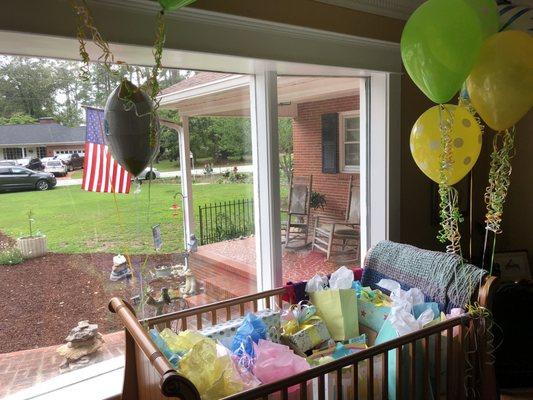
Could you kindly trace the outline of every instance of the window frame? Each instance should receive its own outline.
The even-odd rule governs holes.
[[[349,111],[339,112],[339,173],[360,173],[361,161],[361,137],[360,120],[357,126],[359,130],[359,137],[357,141],[353,141],[345,142],[345,134],[346,130],[345,125],[345,120],[349,118],[361,118],[360,114],[360,110],[351,110]],[[359,145],[359,164],[356,166],[346,166],[346,159],[345,144],[355,143]]]

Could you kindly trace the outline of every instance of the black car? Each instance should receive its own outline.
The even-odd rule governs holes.
[[[57,181],[54,175],[50,173],[35,171],[23,167],[7,166],[9,167],[0,166],[0,191],[26,189],[35,189],[43,191],[54,187]]]

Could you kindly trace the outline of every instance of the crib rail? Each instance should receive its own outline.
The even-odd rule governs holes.
[[[446,387],[445,399],[466,399],[469,380],[473,379],[465,369],[465,365],[473,365],[475,353],[468,351],[469,324],[473,321],[469,315],[463,315],[417,331],[379,345],[374,346],[360,352],[320,366],[282,380],[224,398],[226,400],[268,399],[277,394],[274,398],[289,399],[289,388],[293,388],[292,398],[306,399],[313,398],[324,399],[328,398],[339,399],[389,399],[388,383],[389,355],[391,351],[396,352],[396,399],[408,398],[413,399],[418,398],[427,399],[431,398],[430,390],[437,395],[437,399]],[[441,362],[444,356],[441,350],[442,339],[447,342],[446,359],[446,382],[441,382]],[[334,393],[326,397],[326,378],[327,374],[333,374],[334,386]],[[434,385],[430,386],[430,351],[434,351]],[[407,345],[409,356],[409,368],[405,369],[401,359]],[[366,388],[359,388],[360,373],[364,368],[366,376]],[[422,365],[418,365],[416,354],[419,348],[423,349]],[[417,382],[417,367],[422,369],[423,382]],[[350,367],[350,380],[346,382],[343,371]],[[405,390],[402,386],[407,377],[408,395],[404,396]],[[310,395],[310,382],[315,385],[314,394]],[[351,386],[349,397],[344,386]],[[430,346],[431,338],[435,338],[435,346]],[[454,338],[454,328],[459,331]],[[293,387],[297,386],[296,395]],[[375,381],[379,374],[379,382]]]
[[[204,328],[204,324],[213,325],[233,319],[239,316],[243,316],[248,312],[257,312],[260,307],[267,308],[282,309],[282,297],[285,292],[285,288],[278,288],[262,292],[222,301],[177,312],[145,319],[140,321],[141,324],[150,328],[156,327],[167,327],[176,331],[190,328],[199,329]],[[179,321],[180,325],[174,323]]]
[[[474,370],[468,367],[477,363],[475,351],[470,351],[474,322],[469,315],[463,315],[420,330],[299,374],[271,384],[267,384],[226,398],[227,400],[264,399],[366,399],[389,399],[389,367],[395,358],[396,398],[430,398],[430,391],[437,394],[436,398],[459,399],[468,398],[464,390],[475,381]],[[173,369],[148,336],[146,327],[169,327],[175,330],[191,328],[201,329],[204,325],[220,323],[263,307],[271,308],[282,307],[284,288],[280,288],[139,321],[129,305],[120,299],[112,299],[110,309],[119,315],[126,328],[126,366],[123,399],[164,399],[169,397],[191,400],[199,400],[198,393],[190,381]],[[181,326],[175,327],[178,320]]]

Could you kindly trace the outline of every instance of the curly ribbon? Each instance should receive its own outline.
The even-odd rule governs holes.
[[[300,301],[298,304],[292,305],[288,311],[289,317],[285,316],[285,318],[289,320],[283,327],[283,331],[285,335],[292,335],[301,330],[309,326],[313,326],[315,322],[321,320],[321,317],[315,316],[316,312],[316,307],[308,302],[306,301]]]
[[[485,363],[489,365],[494,365],[495,361],[495,351],[502,343],[494,344],[495,337],[492,330],[497,327],[501,332],[501,327],[495,323],[491,312],[486,308],[481,306],[477,303],[466,305],[467,312],[472,318],[473,322],[469,327],[466,335],[472,339],[472,347],[466,350],[465,388],[466,398],[479,398],[479,394],[476,388],[476,382],[474,382],[474,366],[470,360],[479,355],[478,335],[484,337],[486,346],[485,353]]]
[[[492,276],[493,261],[495,248],[496,236],[502,233],[501,224],[503,213],[503,207],[506,200],[510,183],[510,178],[512,170],[511,161],[515,154],[515,148],[514,144],[515,134],[515,127],[495,134],[493,141],[493,150],[491,156],[488,184],[484,197],[487,208],[487,212],[485,217],[486,227],[483,256],[484,261],[487,247],[488,231],[494,232],[494,238],[489,271]]]
[[[449,171],[454,162],[453,158],[451,132],[454,121],[454,116],[441,104],[439,107],[439,127],[441,135],[441,140],[440,145],[441,149],[439,190],[440,204],[439,202],[440,212],[441,228],[437,237],[442,243],[449,242],[445,249],[449,253],[457,253],[461,254],[461,237],[458,226],[463,220],[458,207],[458,197],[457,190],[449,185]]]

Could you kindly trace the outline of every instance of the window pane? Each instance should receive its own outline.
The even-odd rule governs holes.
[[[345,133],[345,142],[348,142],[359,141],[359,130],[346,130]]]
[[[359,144],[351,143],[353,144],[345,144],[345,165],[348,166],[358,166],[359,164]]]
[[[359,117],[347,117],[349,118],[345,118],[345,127],[347,130],[350,129],[358,129],[359,127]]]

